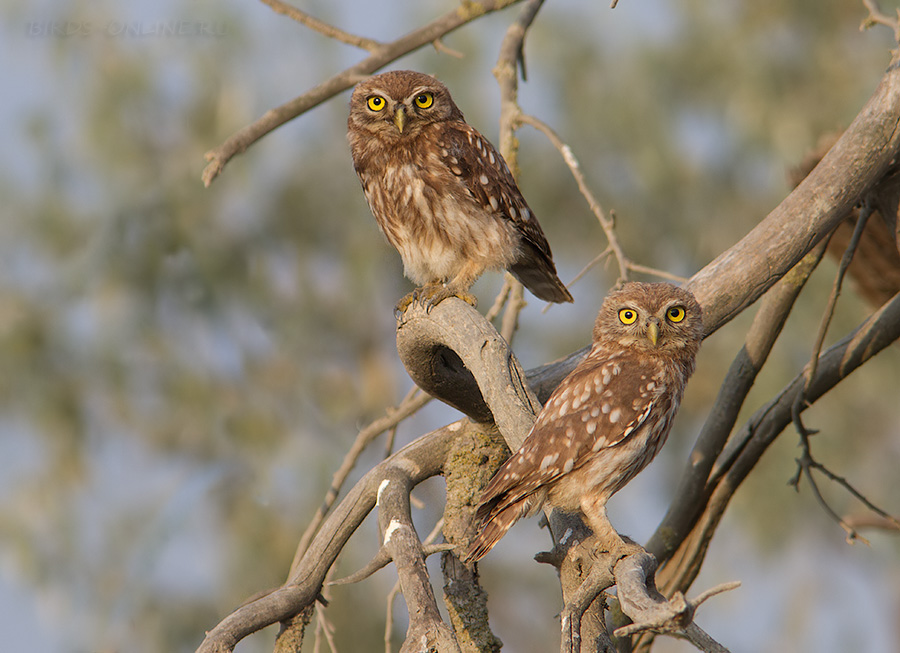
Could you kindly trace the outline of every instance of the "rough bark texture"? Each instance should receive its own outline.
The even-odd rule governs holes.
[[[443,530],[444,538],[459,549],[463,549],[472,536],[472,527],[480,490],[509,455],[509,449],[496,429],[469,424],[457,439],[450,453],[445,474],[447,489]],[[491,631],[488,624],[487,594],[479,583],[477,569],[462,563],[453,551],[442,554],[443,594],[451,623],[462,653],[499,651],[503,643]]]

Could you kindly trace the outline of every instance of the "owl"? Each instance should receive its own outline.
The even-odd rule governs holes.
[[[572,297],[557,275],[551,251],[539,223],[520,192],[506,162],[489,141],[467,123],[444,85],[433,76],[411,71],[392,71],[369,78],[357,85],[351,96],[348,135],[354,165],[369,205],[384,236],[401,254],[405,275],[421,287],[398,304],[401,309],[417,298],[433,305],[450,296],[457,295],[475,305],[467,290],[486,269],[507,269],[537,297],[548,302],[572,302]]]
[[[605,551],[617,550],[623,542],[606,517],[606,502],[656,457],[668,435],[686,383],[694,369],[696,355],[703,336],[701,308],[691,293],[667,283],[628,283],[605,299],[594,324],[592,348],[584,360],[563,380],[545,404],[521,448],[505,462],[484,488],[476,514],[476,536],[461,558],[473,562],[484,556],[519,518],[537,512],[545,502],[566,513],[580,512]]]

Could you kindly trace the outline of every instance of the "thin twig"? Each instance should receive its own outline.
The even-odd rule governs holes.
[[[327,617],[325,610],[331,598],[331,580],[336,572],[336,565],[332,565],[325,577],[325,581],[320,592],[321,597],[325,600],[316,601],[316,631],[315,650],[319,649],[320,638],[324,635],[327,642],[332,653],[337,653],[337,649],[334,641],[334,626]]]
[[[616,285],[620,285],[629,279],[629,272],[637,272],[652,275],[679,282],[685,282],[684,278],[662,270],[634,263],[624,252],[618,240],[615,230],[615,217],[612,211],[608,217],[589,187],[580,165],[572,150],[548,124],[532,115],[520,114],[519,121],[523,124],[528,124],[542,133],[560,153],[569,169],[581,193],[603,230],[608,242],[607,248],[582,270],[569,285],[573,284],[585,274],[591,267],[611,254],[615,255],[618,271]]]
[[[858,529],[863,528],[884,530],[893,533],[900,533],[900,521],[892,517],[884,518],[866,513],[861,514],[850,514],[843,517],[845,522]]]
[[[453,57],[458,59],[462,59],[465,55],[461,52],[450,47],[445,44],[441,38],[433,40],[432,45],[436,51]]]
[[[897,10],[897,18],[892,18],[883,13],[875,0],[863,0],[863,3],[869,12],[868,16],[864,19],[860,27],[860,30],[868,29],[879,24],[887,27],[893,31],[895,41],[900,42],[900,9]]]
[[[289,577],[292,576],[297,565],[308,547],[311,540],[336,500],[344,483],[368,444],[382,433],[394,428],[398,423],[416,412],[430,401],[431,397],[414,387],[396,407],[387,409],[387,414],[375,420],[361,430],[339,468],[333,476],[331,485],[322,504],[303,534],[296,550]]]
[[[615,256],[618,268],[617,284],[628,280],[628,259],[624,253],[615,233],[613,220],[607,216],[602,207],[588,186],[578,161],[571,149],[548,124],[531,115],[521,114],[518,119],[524,124],[528,124],[544,134],[555,148],[560,152],[574,179],[582,195],[604,231],[610,248]]]
[[[800,458],[796,459],[798,468],[795,476],[790,479],[789,484],[799,491],[799,482],[801,475],[806,477],[817,501],[831,518],[847,533],[847,541],[852,544],[855,540],[859,540],[868,545],[868,540],[859,533],[854,524],[840,516],[830,506],[821,494],[812,472],[814,470],[819,471],[829,480],[836,483],[879,517],[900,528],[900,520],[885,511],[877,506],[857,489],[844,477],[836,474],[823,464],[817,461],[812,455],[808,435],[801,431],[801,440],[802,452]]]
[[[396,438],[397,428],[397,424],[388,429],[386,438],[385,443],[384,454],[383,458],[387,458],[392,455]],[[417,390],[417,388],[412,388],[410,392],[413,392]]]
[[[812,457],[809,439],[817,430],[807,428],[802,422],[801,411],[808,405],[806,394],[814,381],[821,352],[842,288],[844,278],[858,246],[859,242],[868,219],[874,211],[874,203],[866,201],[859,212],[853,234],[842,256],[829,298],[826,304],[814,344],[811,359],[805,370],[805,382],[792,407],[792,419],[801,441],[802,454],[797,459],[797,472],[788,482],[798,491],[801,478],[806,478],[817,501],[829,516],[846,532],[848,543],[859,539],[868,544],[868,542],[831,507],[821,493],[812,472],[815,468],[823,472],[834,480],[838,478]],[[863,497],[844,480],[841,484],[855,496]],[[863,498],[866,503],[871,503]]]
[[[327,37],[374,53],[385,45],[375,40],[351,34],[313,17],[305,12],[287,3],[276,0],[260,0],[278,13],[286,16]]]
[[[502,40],[497,62],[493,70],[500,92],[499,141],[499,151],[507,163],[514,177],[518,177],[518,142],[515,137],[515,132],[518,126],[517,117],[521,112],[518,103],[518,82],[517,71],[520,64],[524,67],[524,45],[526,34],[545,0],[528,0],[514,22],[509,25]],[[501,334],[510,344],[518,323],[518,315],[525,306],[523,286],[519,281],[508,275],[504,285],[510,285],[506,308],[501,326]]]
[[[518,103],[518,74],[519,66],[524,60],[524,43],[527,32],[543,3],[543,0],[529,0],[517,18],[507,29],[501,44],[498,60],[493,70],[500,92],[500,114],[499,149],[510,168],[514,176],[518,175],[517,155],[518,151],[518,144],[515,138],[515,132],[519,125],[521,110]]]
[[[866,506],[869,510],[873,512],[881,518],[892,524],[893,528],[900,530],[900,520],[875,505],[856,489],[843,477],[835,474],[823,465],[816,463],[816,468],[826,476],[830,480],[837,483],[843,487],[858,500]],[[852,523],[844,518],[841,520],[848,524]]]
[[[488,322],[492,322],[499,315],[505,304],[508,298],[515,279],[510,275],[504,275],[504,283],[497,295],[492,306],[486,313],[485,318]]]
[[[392,653],[393,610],[394,604],[400,593],[400,583],[398,579],[386,597],[386,614],[384,638],[385,653]]]
[[[628,262],[628,269],[631,271],[663,278],[681,284],[688,280],[687,278],[682,276],[671,273],[661,269],[646,266],[629,261]]]
[[[334,638],[335,627],[327,617],[324,612],[325,608],[321,603],[316,603],[316,616],[317,620],[316,629],[316,636],[314,644],[314,653],[320,652],[321,642],[323,637],[327,644],[331,653],[338,653]]]
[[[268,111],[256,121],[240,129],[219,145],[205,154],[205,159],[209,162],[202,174],[203,184],[208,187],[234,156],[243,152],[266,135],[287,122],[328,100],[390,63],[410,53],[487,14],[501,10],[522,0],[484,0],[479,3],[466,3],[444,14],[424,26],[381,46],[365,59],[326,80],[298,97]]]
[[[807,369],[807,381],[804,389],[808,389],[815,375],[817,362],[841,292],[844,278],[854,255],[858,247],[859,242],[868,219],[874,211],[874,206],[872,202],[866,201],[859,212],[853,234],[842,256],[829,298],[824,311],[813,349],[810,362]]]
[[[868,545],[868,540],[859,534],[851,525],[846,523],[830,506],[821,493],[812,472],[813,468],[822,468],[821,464],[814,460],[811,455],[807,436],[801,435],[803,443],[803,453],[796,460],[798,467],[796,475],[788,482],[799,491],[799,481],[802,476],[806,478],[816,500],[822,508],[846,533],[848,543],[854,543],[857,539]]]
[[[716,595],[739,588],[741,585],[741,581],[729,581],[703,591],[691,601],[695,608],[699,606],[706,601]]]
[[[520,314],[526,303],[524,296],[524,287],[520,282],[511,284],[511,290],[501,324],[500,333],[510,346],[518,326],[518,319]]]
[[[595,266],[607,258],[613,253],[612,249],[608,246],[601,253],[596,256],[582,268],[568,284],[569,287],[573,286],[578,281]]]
[[[401,401],[398,406],[388,407],[385,412],[389,418],[394,415],[409,403],[413,402],[417,397],[423,394],[418,386],[413,385]],[[384,459],[392,455],[398,426],[400,419],[398,422],[391,425],[387,432],[387,436],[385,446]]]

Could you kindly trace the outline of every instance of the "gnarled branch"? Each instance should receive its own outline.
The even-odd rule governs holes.
[[[407,482],[414,485],[441,472],[443,464],[456,433],[463,425],[457,422],[420,437],[369,471],[350,491],[325,521],[301,559],[288,583],[245,603],[220,622],[214,629],[208,632],[196,653],[223,653],[232,651],[241,639],[272,624],[288,620],[313,604],[319,593],[327,573],[342,548],[376,504],[380,485],[395,474],[406,475]]]

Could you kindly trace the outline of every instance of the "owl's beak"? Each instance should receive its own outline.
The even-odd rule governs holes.
[[[650,341],[655,348],[658,342],[659,332],[659,320],[654,317],[648,320],[647,327],[647,337]]]
[[[393,118],[393,122],[399,132],[402,134],[406,121],[406,117],[405,112],[403,106],[398,107],[394,114]]]

